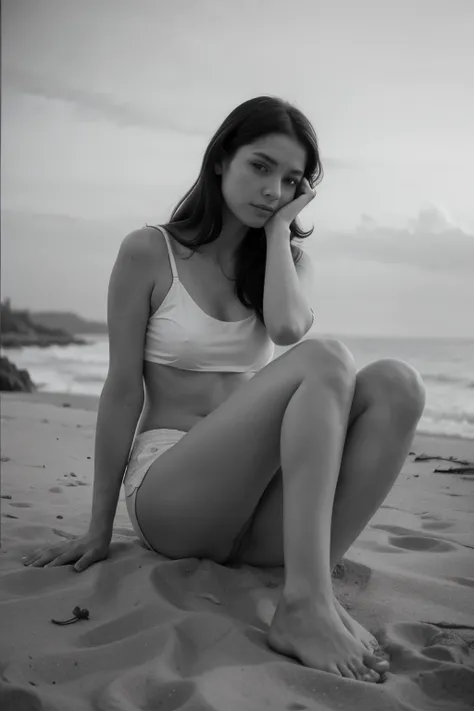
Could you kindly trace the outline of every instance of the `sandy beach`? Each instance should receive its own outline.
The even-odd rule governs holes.
[[[434,472],[464,465],[439,459],[453,457],[474,466],[474,441],[418,435],[394,488],[346,556],[341,574],[333,579],[336,595],[349,612],[375,634],[389,656],[392,665],[383,684],[368,684],[309,669],[271,650],[264,640],[280,594],[283,570],[243,566],[227,567],[195,558],[173,561],[145,549],[132,530],[121,489],[108,559],[78,574],[69,566],[46,568],[23,568],[21,557],[41,545],[80,535],[86,531],[91,512],[95,426],[98,400],[94,397],[51,394],[1,393],[1,487],[0,654],[0,707],[5,711],[47,709],[63,711],[156,709],[206,711],[314,710],[423,711],[433,710],[466,711],[474,706],[474,475],[465,472]],[[88,608],[90,617],[63,627],[50,621],[71,618],[74,607]],[[415,461],[421,453],[435,458]]]

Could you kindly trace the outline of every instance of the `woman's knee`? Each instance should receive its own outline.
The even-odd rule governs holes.
[[[357,370],[352,354],[345,344],[338,340],[327,338],[309,337],[296,346],[304,364],[306,377],[315,377],[319,382],[323,382],[333,388],[352,398],[355,389]]]
[[[368,398],[376,399],[378,403],[388,403],[392,410],[396,410],[398,415],[407,420],[419,420],[424,410],[426,399],[426,389],[422,378],[418,371],[411,365],[401,360],[392,358],[384,358],[369,364],[358,373],[358,380],[365,384]]]

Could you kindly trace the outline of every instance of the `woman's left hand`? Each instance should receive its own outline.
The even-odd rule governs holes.
[[[313,200],[316,195],[316,190],[312,189],[307,179],[303,178],[300,185],[298,198],[297,197],[282,207],[265,223],[264,228],[267,235],[273,229],[277,226],[288,228],[293,221],[301,211],[305,207]]]

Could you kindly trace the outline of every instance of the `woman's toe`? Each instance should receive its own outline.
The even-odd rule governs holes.
[[[371,669],[379,672],[383,672],[388,671],[390,665],[388,661],[372,653],[364,656],[364,664]]]

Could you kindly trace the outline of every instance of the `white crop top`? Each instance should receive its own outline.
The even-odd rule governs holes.
[[[274,345],[264,325],[260,322],[255,313],[247,318],[237,321],[223,321],[210,316],[197,305],[179,279],[174,256],[167,231],[162,227],[153,227],[163,233],[168,250],[173,279],[170,289],[159,308],[149,319],[147,327],[144,351],[144,360],[193,371],[236,372],[256,372],[269,363],[274,356]]]

